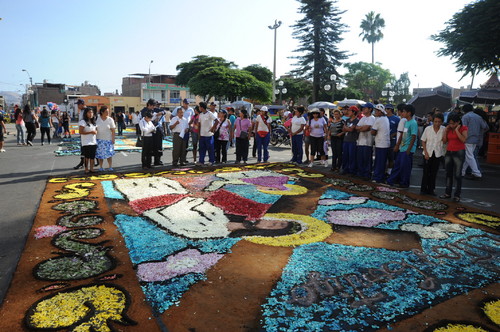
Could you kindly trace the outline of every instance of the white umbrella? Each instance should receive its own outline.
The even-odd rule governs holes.
[[[233,102],[233,103],[229,104],[231,105],[226,105],[235,108],[246,107],[247,109],[251,108],[252,104],[249,102],[241,100]]]
[[[324,101],[318,101],[308,106],[308,110],[311,110],[315,108],[334,109],[338,108],[337,107],[336,105],[330,102]]]
[[[362,100],[350,99],[345,99],[343,100],[338,102],[337,105],[339,107],[351,106],[359,104],[362,105],[366,103],[366,102]]]

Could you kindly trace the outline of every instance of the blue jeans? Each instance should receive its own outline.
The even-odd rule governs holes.
[[[356,151],[357,159],[357,175],[364,178],[371,178],[372,162],[372,156],[373,148],[370,146],[357,146],[357,153]]]
[[[453,187],[453,177],[456,181],[455,192],[455,197],[460,197],[461,193],[462,179],[462,171],[463,165],[465,158],[465,150],[461,150],[457,151],[447,151],[445,157],[446,181],[446,188],[445,193],[451,196]]]
[[[209,163],[214,163],[215,161],[214,144],[214,140],[213,136],[200,136],[199,141],[199,162],[203,164],[205,161],[205,156],[208,150]]]
[[[263,153],[263,162],[267,162],[269,158],[268,146],[270,141],[270,133],[269,133],[264,137],[260,137],[259,133],[256,135],[257,155],[258,162],[262,161],[262,151]]]
[[[373,179],[377,182],[383,182],[385,179],[385,171],[386,169],[387,159],[390,148],[375,148],[375,157],[373,175]]]
[[[355,175],[356,173],[356,153],[357,147],[356,142],[345,142],[344,140],[343,145],[342,167],[344,175],[345,174],[351,174]]]
[[[17,124],[15,125],[17,132],[16,136],[17,138],[17,142],[18,144],[25,143],[24,138],[24,130],[22,125],[21,124]]]
[[[408,187],[410,182],[410,178],[412,167],[413,153],[407,154],[405,150],[405,152],[399,152],[396,156],[394,167],[387,181],[388,184],[392,185],[399,180],[399,184],[402,186]]]
[[[293,152],[292,162],[296,162],[301,165],[303,158],[303,134],[299,134],[301,135],[296,135],[292,136],[292,154]]]

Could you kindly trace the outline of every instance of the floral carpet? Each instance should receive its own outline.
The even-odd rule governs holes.
[[[71,156],[80,155],[80,137],[73,137],[71,138],[63,138],[61,143],[58,144],[60,148],[54,152],[57,157],[65,156]],[[116,152],[141,152],[143,147],[137,147],[136,144],[137,140],[130,135],[125,136],[116,136],[114,148]],[[173,145],[172,138],[173,137],[167,136],[163,139],[163,149],[172,149]]]
[[[385,187],[304,169],[288,164],[259,164],[240,167],[174,169],[153,173],[105,174],[97,176],[49,179],[33,226],[10,288],[0,310],[0,330],[115,331],[419,331],[440,332],[496,331],[500,330],[499,245],[499,216]]]

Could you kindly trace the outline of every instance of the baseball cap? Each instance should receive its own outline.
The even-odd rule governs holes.
[[[188,100],[185,98],[184,100],[183,98],[183,103],[188,104],[189,104]]]
[[[383,111],[382,112],[382,113],[387,114],[385,110],[385,109],[384,105],[380,104],[376,104],[374,108],[377,110]]]
[[[374,106],[372,103],[368,102],[364,104],[363,103],[362,108],[372,108],[373,110]]]
[[[385,109],[393,109],[394,111],[394,105],[390,104],[386,104],[385,107]]]
[[[208,105],[212,106],[216,106],[218,105],[214,102],[212,102]]]
[[[358,113],[356,112],[360,112],[359,111],[358,107],[353,105],[354,106],[350,106],[348,110]]]
[[[317,108],[315,108],[310,111],[311,115],[313,113],[320,113],[320,110]]]
[[[86,102],[82,99],[78,99],[76,103],[76,105],[84,105],[85,103]]]
[[[268,107],[266,106],[262,106],[264,107],[261,107],[260,111],[268,112]]]

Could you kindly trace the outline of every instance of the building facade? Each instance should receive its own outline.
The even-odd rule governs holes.
[[[198,102],[202,100],[194,96],[189,92],[189,88],[176,85],[175,80],[176,76],[172,75],[159,75],[137,74],[132,74],[122,79],[122,96],[140,97],[141,105],[145,105],[148,99],[153,99],[160,103],[162,107],[166,107],[173,108],[180,105],[183,99],[187,99],[192,103]]]

